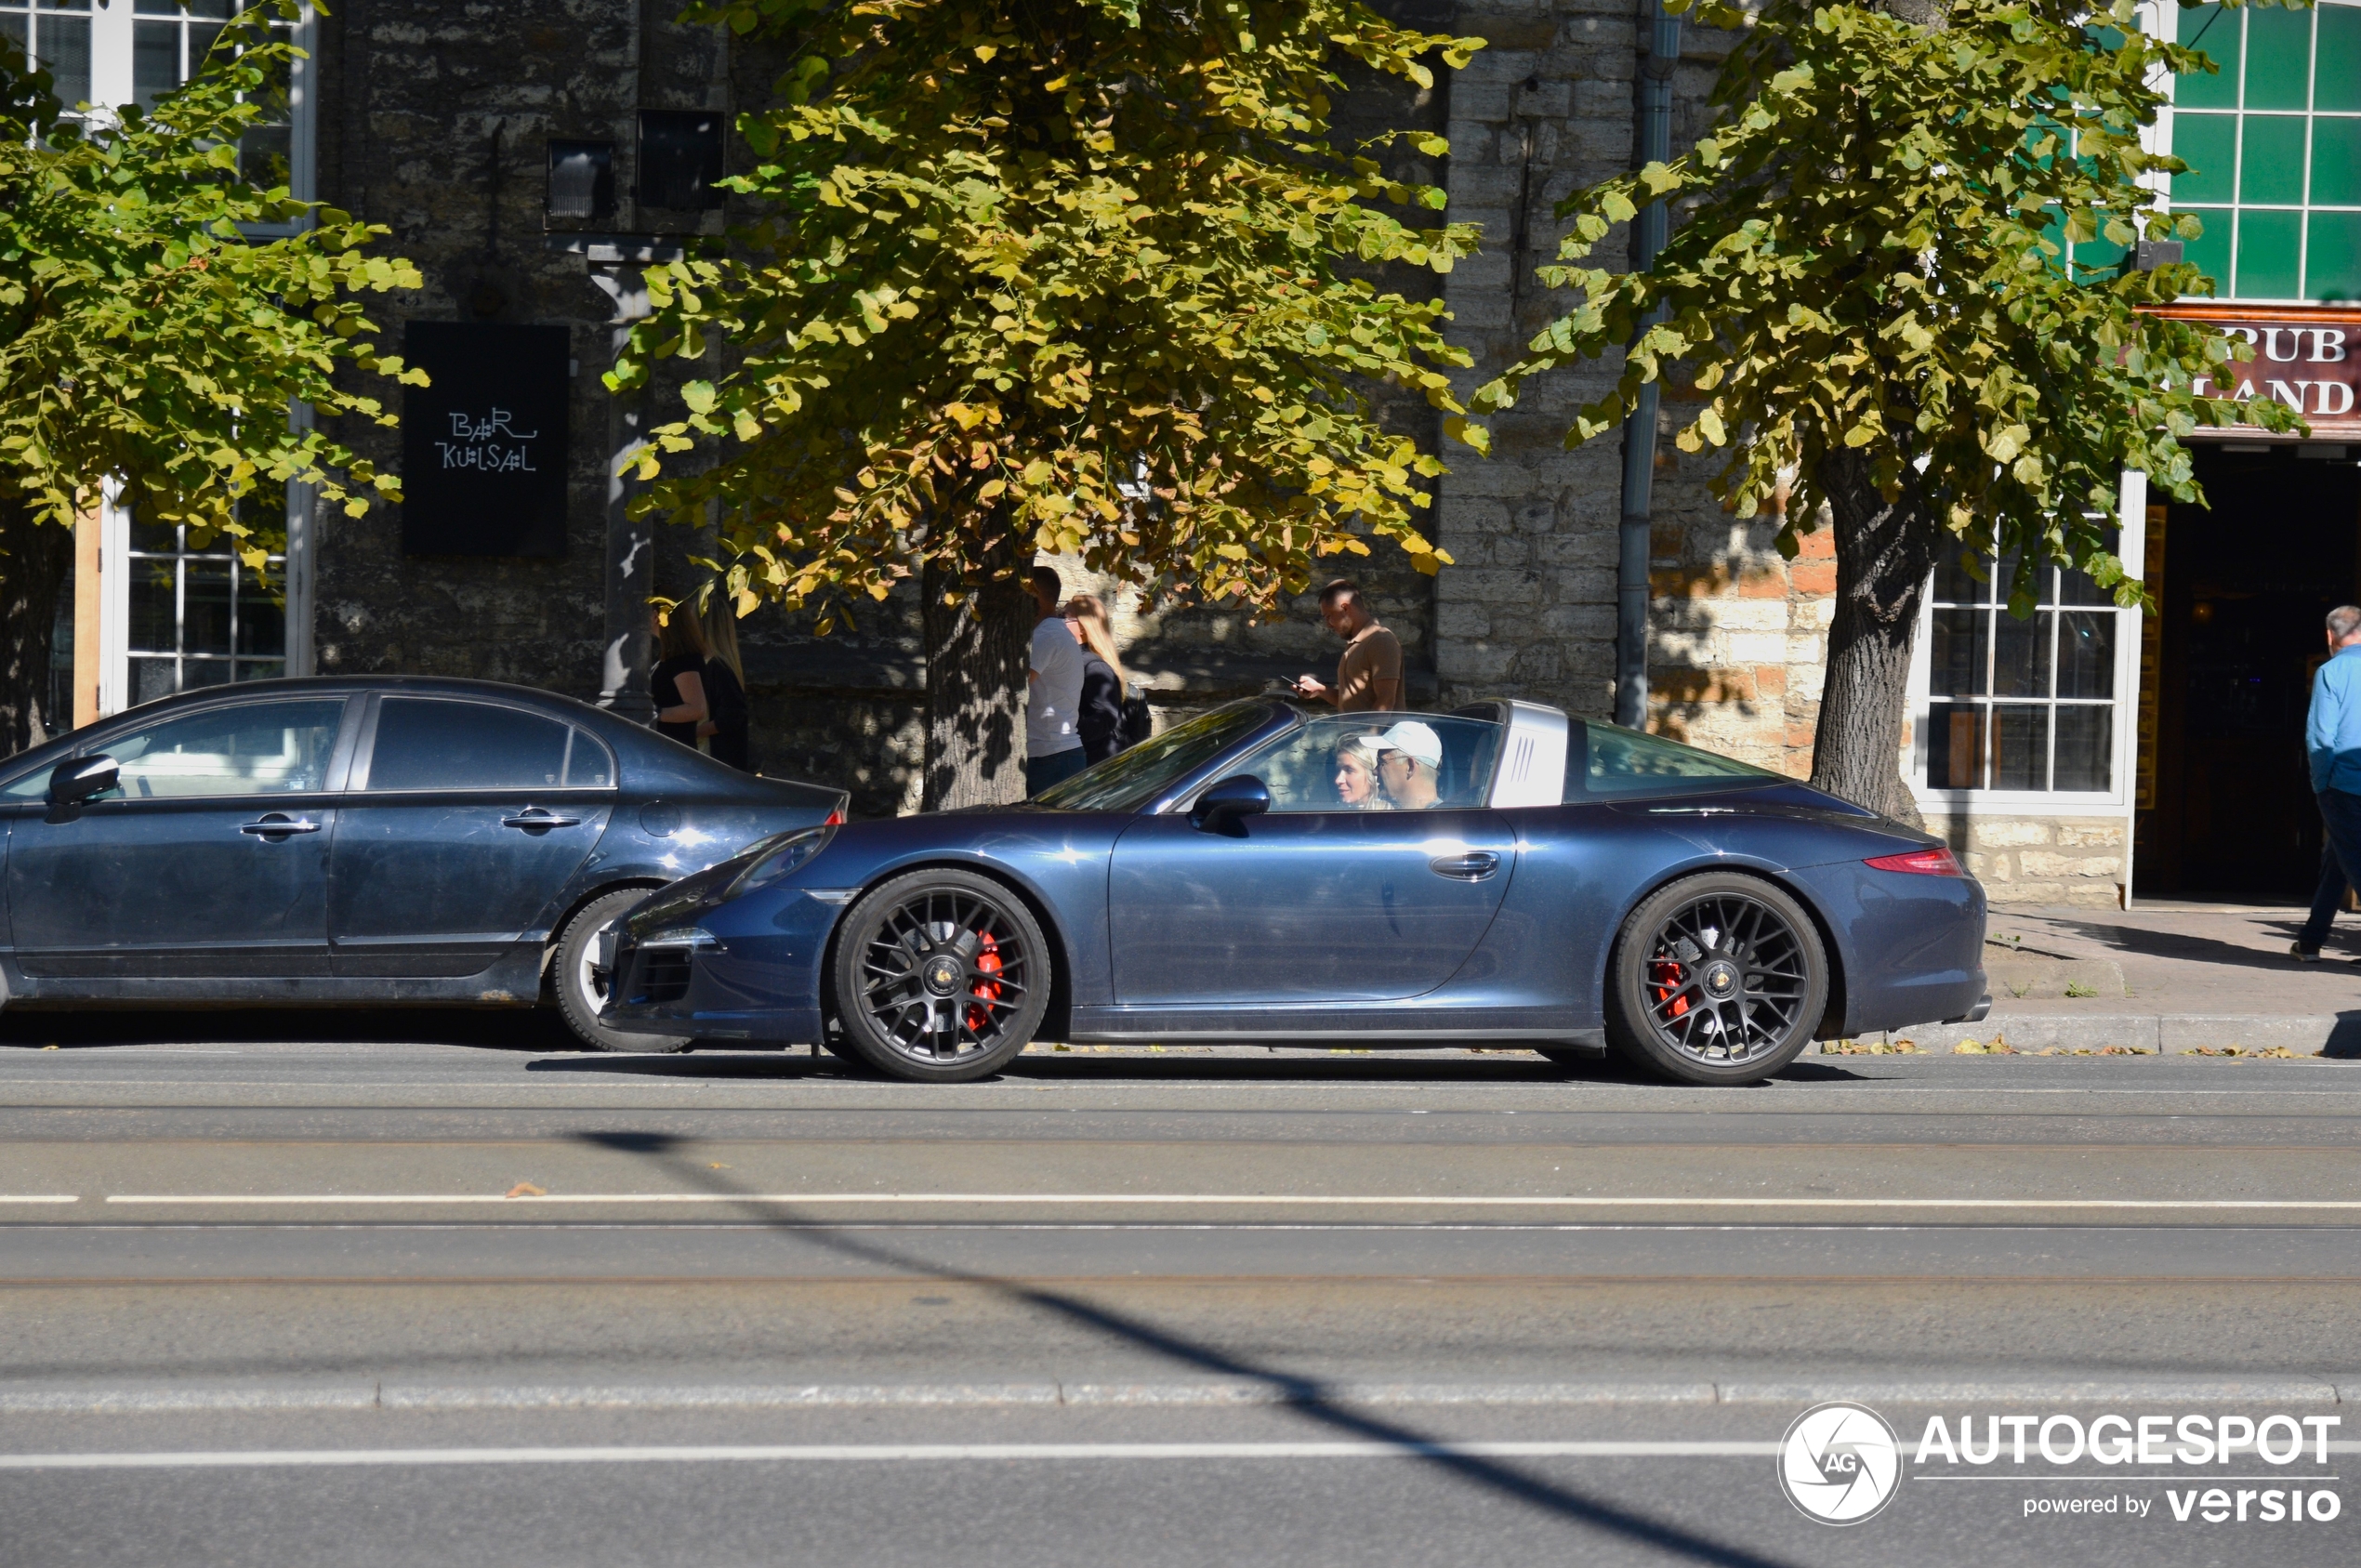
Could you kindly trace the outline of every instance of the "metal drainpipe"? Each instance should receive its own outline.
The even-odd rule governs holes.
[[[1626,422],[1617,582],[1618,609],[1614,721],[1635,730],[1644,726],[1648,686],[1647,650],[1653,472],[1657,436],[1658,385],[1652,381],[1641,389],[1636,407]],[[1665,13],[1657,0],[1647,0],[1652,30],[1640,80],[1641,163],[1669,161],[1673,76],[1682,48],[1682,19]],[[1631,270],[1646,270],[1663,246],[1668,233],[1667,204],[1659,199],[1641,210],[1633,227]],[[1661,318],[1660,310],[1647,318],[1651,324]]]

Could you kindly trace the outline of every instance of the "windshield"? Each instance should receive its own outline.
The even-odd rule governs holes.
[[[1254,732],[1269,720],[1273,709],[1264,703],[1247,700],[1202,714],[1121,752],[1035,797],[1035,803],[1062,810],[1123,811],[1139,809],[1176,783]]]

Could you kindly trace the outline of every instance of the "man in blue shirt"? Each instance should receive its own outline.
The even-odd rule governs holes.
[[[2299,961],[2315,961],[2348,885],[2361,885],[2361,607],[2345,605],[2328,613],[2325,634],[2331,655],[2315,674],[2307,723],[2306,744],[2312,782],[2323,818],[2326,842],[2321,880],[2309,916],[2290,951]]]

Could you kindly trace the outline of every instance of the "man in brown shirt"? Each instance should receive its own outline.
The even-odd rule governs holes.
[[[1346,640],[1335,687],[1328,687],[1309,676],[1298,678],[1292,689],[1302,698],[1327,702],[1341,711],[1399,711],[1403,706],[1402,654],[1396,636],[1378,624],[1350,580],[1338,579],[1321,590],[1320,604],[1323,624]]]

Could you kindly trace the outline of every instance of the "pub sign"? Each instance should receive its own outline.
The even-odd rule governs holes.
[[[2286,405],[2303,415],[2315,438],[2339,439],[2361,435],[2361,310],[2349,306],[2312,307],[2265,307],[2206,303],[2170,306],[2159,313],[2210,323],[2246,340],[2254,347],[2254,359],[2227,365],[2223,385],[2201,380],[2195,389],[2202,395],[2227,396],[2242,402],[2261,398]]]
[[[402,532],[405,555],[561,556],[564,554],[570,334],[564,326],[413,321],[406,327],[404,361],[428,372],[432,385],[403,389]]]

